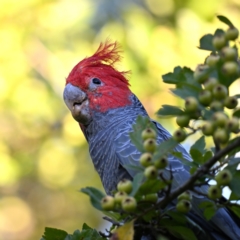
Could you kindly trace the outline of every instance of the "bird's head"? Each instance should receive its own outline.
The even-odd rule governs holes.
[[[126,78],[126,72],[122,72],[118,71],[114,68],[114,64],[120,60],[119,50],[116,42],[112,43],[106,40],[105,44],[101,43],[96,52],[90,57],[88,57],[79,62],[72,70],[67,78],[63,95],[65,103],[71,112],[74,119],[83,125],[88,125],[92,119],[92,115],[94,111],[101,112],[103,113],[111,109],[116,108],[123,107],[131,103],[129,97],[131,93],[129,89],[129,84]]]

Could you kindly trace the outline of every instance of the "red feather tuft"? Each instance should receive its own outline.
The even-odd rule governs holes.
[[[100,43],[100,44],[96,52],[90,57],[88,57],[79,62],[72,70],[69,75],[67,79],[67,83],[76,83],[76,85],[81,82],[76,80],[82,80],[78,78],[83,78],[85,74],[89,75],[89,70],[93,68],[97,71],[100,67],[101,71],[103,69],[107,72],[105,73],[110,73],[115,72],[114,74],[117,78],[128,86],[130,85],[128,81],[124,75],[130,72],[122,72],[118,71],[114,68],[114,64],[119,61],[120,61],[121,57],[119,53],[121,52],[117,43],[118,42],[111,42],[107,39],[105,43]]]

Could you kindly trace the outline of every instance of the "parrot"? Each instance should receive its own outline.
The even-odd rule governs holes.
[[[66,84],[63,93],[64,102],[74,118],[79,124],[89,146],[89,153],[95,169],[99,175],[104,188],[107,194],[111,195],[121,180],[126,179],[132,180],[136,173],[132,170],[124,167],[128,164],[140,166],[139,160],[141,153],[131,141],[129,134],[132,130],[132,125],[135,123],[138,116],[147,117],[156,126],[157,132],[157,142],[158,144],[171,138],[171,134],[159,123],[151,119],[148,114],[143,105],[137,97],[130,89],[130,84],[128,78],[129,71],[119,71],[116,67],[116,63],[121,61],[121,50],[118,43],[114,41],[107,40],[100,44],[96,52],[91,56],[85,58],[78,63],[73,68],[66,79]],[[226,208],[222,208],[218,209],[215,215],[208,221],[204,218],[203,210],[199,208],[199,204],[206,199],[200,194],[193,194],[192,203],[192,209],[187,215],[190,220],[200,226],[203,231],[195,232],[197,239],[230,240],[235,240],[240,239],[240,222],[236,215]],[[177,157],[170,155],[168,160],[170,165],[164,170],[165,175],[169,176],[170,170],[173,176],[172,187],[173,191],[190,178],[189,168],[182,163]],[[175,150],[182,153],[183,157],[192,162],[190,155],[180,143]],[[143,233],[142,238],[138,239],[156,239],[147,233]],[[206,194],[209,186],[204,187],[199,190]],[[176,201],[168,204],[170,207],[176,205]]]

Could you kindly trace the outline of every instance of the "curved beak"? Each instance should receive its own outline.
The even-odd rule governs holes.
[[[77,87],[72,85],[73,84],[68,83],[65,87],[63,94],[63,96],[65,103],[71,112],[74,119],[79,122],[85,125],[89,123],[91,117],[89,111],[89,104],[87,96],[87,94]]]

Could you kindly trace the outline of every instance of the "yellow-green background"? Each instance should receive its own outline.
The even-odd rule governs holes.
[[[86,186],[101,187],[101,183],[93,167],[87,151],[87,145],[77,123],[73,120],[62,99],[62,93],[66,77],[72,68],[78,61],[94,52],[100,42],[108,38],[116,40],[122,45],[124,61],[118,65],[119,69],[132,71],[130,77],[132,89],[138,96],[152,117],[162,104],[177,104],[176,100],[168,91],[169,86],[162,83],[161,75],[170,71],[177,65],[188,66],[194,69],[197,63],[201,63],[207,55],[207,52],[197,50],[198,40],[203,34],[214,31],[217,26],[227,28],[215,18],[216,14],[227,15],[239,28],[240,24],[240,0],[185,0],[62,0],[1,0],[0,5],[0,240],[31,240],[40,239],[45,226],[60,228],[71,233],[85,222],[91,226],[103,230],[101,215],[92,208],[87,197],[77,191]],[[172,132],[175,125],[174,120],[163,120],[162,124]]]

